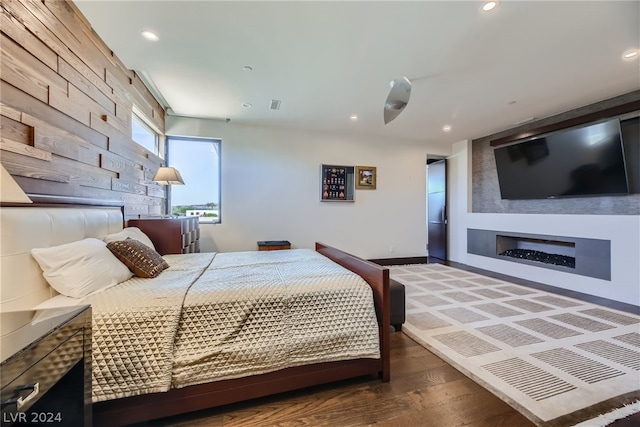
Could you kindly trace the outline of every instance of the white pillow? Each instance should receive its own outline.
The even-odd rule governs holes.
[[[137,227],[128,227],[117,233],[111,234],[104,237],[103,240],[106,244],[115,241],[127,240],[125,239],[130,238],[137,240],[141,242],[147,246],[155,250],[155,246],[149,237]]]
[[[108,250],[105,242],[94,238],[89,238],[83,240],[47,248],[35,248],[31,250],[32,255],[39,264],[48,283],[59,293],[72,298],[83,298],[89,294],[124,281],[132,277],[132,272]]]

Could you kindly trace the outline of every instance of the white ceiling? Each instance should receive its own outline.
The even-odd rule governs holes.
[[[480,12],[481,1],[354,1],[292,1],[101,1],[79,0],[75,2],[96,31],[127,67],[151,78],[175,115],[230,119],[234,123],[251,124],[410,139],[435,144],[446,144],[487,135],[513,126],[517,122],[530,118],[541,118],[640,89],[640,60],[622,60],[624,51],[640,48],[640,1],[502,1],[492,13]],[[383,124],[383,107],[392,79],[404,75],[414,83],[410,101],[399,117],[387,125]],[[153,29],[161,39],[152,43],[139,36],[142,29]],[[268,108],[271,99],[283,101],[277,112]],[[442,131],[444,124],[453,127],[449,134]],[[242,71],[245,65],[253,67],[252,72]],[[354,113],[360,118],[356,122],[349,119]],[[253,108],[243,108],[242,103],[251,103]]]

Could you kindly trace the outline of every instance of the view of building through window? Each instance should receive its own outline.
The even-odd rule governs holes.
[[[170,191],[170,200],[171,214],[179,216],[198,216],[200,223],[219,223],[221,219],[220,214],[220,140],[199,138],[175,137],[167,137],[167,164],[178,169],[186,185],[172,185]]]

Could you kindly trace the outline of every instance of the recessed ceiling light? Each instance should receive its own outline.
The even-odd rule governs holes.
[[[158,41],[159,39],[158,35],[153,32],[153,31],[144,29],[146,30],[144,30],[141,31],[141,36],[150,41]]]
[[[483,4],[482,9],[484,12],[488,12],[496,8],[498,4],[498,2],[496,1],[488,1]]]
[[[250,108],[253,106],[251,105],[253,104],[249,103],[246,102],[241,105],[246,108]]]
[[[358,116],[354,114],[355,115],[351,115],[350,118],[350,120],[354,121],[358,120]]]
[[[445,132],[450,132],[452,129],[451,125],[444,125],[442,129]]]
[[[246,65],[247,66],[243,66],[242,70],[248,72],[252,71],[254,69],[250,66]]]
[[[630,60],[637,59],[639,56],[640,51],[637,49],[629,49],[623,53],[622,58],[625,60]]]

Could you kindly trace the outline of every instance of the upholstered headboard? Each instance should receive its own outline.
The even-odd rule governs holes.
[[[91,237],[100,238],[123,229],[123,207],[114,205],[107,206],[69,205],[68,207],[61,204],[35,204],[31,206],[0,206],[0,312],[24,310],[29,310],[36,305],[56,295],[44,279],[41,269],[29,252],[33,248],[54,246]]]

